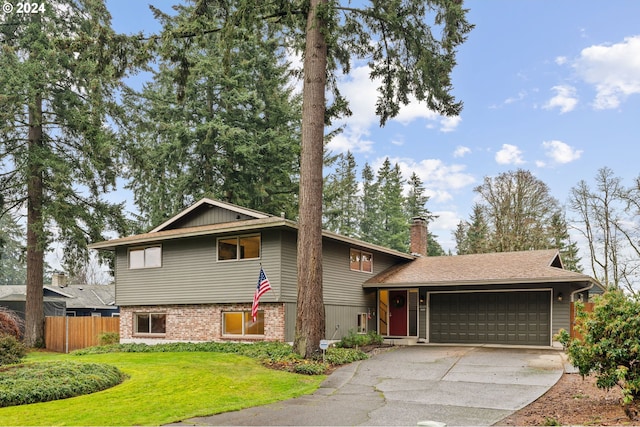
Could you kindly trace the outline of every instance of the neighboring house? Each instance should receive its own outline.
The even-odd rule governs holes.
[[[45,316],[95,316],[110,317],[118,315],[119,310],[115,303],[115,285],[82,285],[60,286],[51,284],[43,287],[44,308]],[[24,314],[26,298],[26,285],[12,285],[10,286],[0,286],[0,306],[5,306],[17,312],[24,318]]]
[[[483,343],[552,345],[552,333],[561,328],[569,329],[569,300],[579,296],[588,299],[589,289],[600,286],[588,276],[563,270],[557,251],[544,251],[426,258],[426,220],[415,219],[411,229],[411,255],[329,232],[323,232],[323,297],[325,306],[327,339],[339,339],[350,331],[363,333],[372,330],[392,340],[456,343]],[[91,249],[115,251],[116,303],[120,308],[122,342],[202,341],[221,340],[247,341],[258,340],[293,342],[296,318],[297,278],[297,224],[293,221],[210,199],[203,199],[147,233],[91,244]],[[261,266],[267,274],[272,290],[262,296],[256,323],[251,318],[251,306]]]

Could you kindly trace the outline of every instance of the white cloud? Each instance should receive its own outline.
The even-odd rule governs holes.
[[[441,128],[440,126],[440,131],[446,133],[454,131],[458,126],[462,120],[463,119],[459,116],[454,116],[450,117],[444,117],[440,120]]]
[[[580,158],[583,150],[578,150],[563,142],[558,140],[552,140],[550,141],[544,141],[542,145],[545,151],[546,156],[552,159],[555,163],[564,164],[569,163],[576,160]]]
[[[397,116],[392,119],[404,125],[407,125],[417,119],[425,119],[431,121],[436,121],[440,117],[439,114],[431,110],[424,104],[411,97],[408,105],[402,106]]]
[[[389,157],[391,164],[398,164],[401,170],[402,176],[406,179],[414,172],[419,176],[423,183],[425,188],[425,193],[430,197],[431,201],[440,203],[450,201],[453,199],[451,191],[456,191],[473,184],[475,180],[473,176],[465,171],[466,166],[459,164],[452,164],[448,165],[438,159],[425,159],[418,161],[407,158],[395,158]],[[372,163],[372,168],[376,171],[379,169],[386,157],[381,157]]]
[[[558,65],[562,65],[566,64],[568,60],[567,57],[563,56],[559,56],[555,58],[555,63]]]
[[[617,108],[629,95],[640,94],[640,35],[625,38],[623,42],[610,45],[594,45],[582,50],[579,58],[575,61],[574,66],[578,74],[582,77],[584,81],[594,86],[596,90],[596,96],[593,103],[594,109],[610,109]]]
[[[514,97],[512,97],[505,99],[504,104],[508,105],[514,103],[521,101],[526,98],[527,94],[527,92],[525,91],[521,91]]]
[[[522,156],[522,152],[517,146],[509,144],[503,144],[502,149],[497,152],[495,156],[496,162],[500,164],[520,164],[524,163]]]
[[[344,152],[349,150],[355,153],[360,152],[370,152],[374,143],[370,138],[371,132],[378,127],[379,119],[376,114],[375,110],[378,94],[377,90],[378,82],[370,79],[368,66],[354,66],[349,74],[339,80],[339,88],[342,94],[348,101],[352,115],[337,122],[338,126],[345,124],[344,130],[339,136],[334,138],[328,145],[328,149],[335,152]],[[436,123],[442,132],[450,132],[456,128],[461,121],[460,117],[444,117],[428,109],[425,104],[419,102],[414,98],[410,98],[409,104],[400,108],[398,116],[392,119],[404,125],[408,125],[416,120],[423,119],[427,121],[427,128]],[[401,144],[402,140],[395,140],[392,144]]]
[[[453,156],[456,158],[462,157],[466,155],[467,154],[471,153],[471,149],[467,147],[463,146],[458,146],[454,151]]]
[[[567,85],[560,85],[552,87],[552,90],[557,94],[549,100],[543,107],[545,109],[551,109],[558,108],[560,109],[560,113],[564,113],[572,111],[578,103],[578,99],[576,96],[576,90],[574,87]]]

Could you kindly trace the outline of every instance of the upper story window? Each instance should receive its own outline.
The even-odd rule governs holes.
[[[240,236],[219,238],[217,242],[217,257],[218,261],[223,261],[260,258],[261,242],[260,235],[252,235],[248,236]]]
[[[372,273],[373,271],[373,257],[371,253],[355,249],[350,249],[350,269],[356,271],[360,271]]]
[[[129,248],[129,269],[136,269],[160,267],[162,266],[162,250],[161,246],[151,246],[149,247]]]

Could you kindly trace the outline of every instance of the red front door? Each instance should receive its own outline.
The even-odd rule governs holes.
[[[400,291],[389,291],[389,336],[407,336],[407,291],[404,290]]]

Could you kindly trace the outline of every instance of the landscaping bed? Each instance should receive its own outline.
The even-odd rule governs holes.
[[[627,417],[620,403],[622,393],[618,387],[608,390],[597,388],[595,376],[591,375],[583,378],[580,374],[564,374],[561,378],[548,392],[532,403],[496,424],[502,426],[582,425],[587,426],[621,426],[638,425]]]

